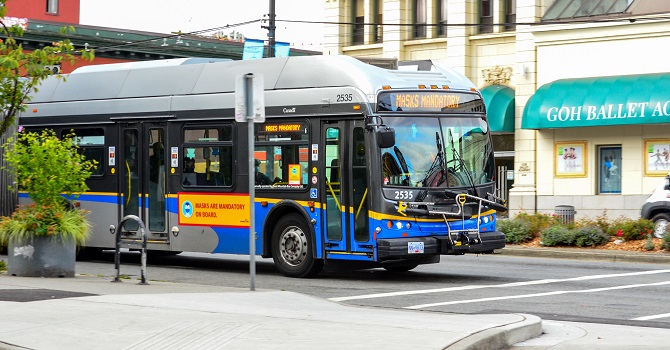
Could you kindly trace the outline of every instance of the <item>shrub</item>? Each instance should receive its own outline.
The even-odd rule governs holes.
[[[612,220],[608,219],[607,215],[606,210],[600,215],[594,218],[584,217],[586,218],[581,218],[575,222],[575,227],[579,227],[596,226],[600,228],[602,232],[607,234],[610,236],[614,235],[608,233],[609,229],[612,224]]]
[[[603,244],[609,242],[610,238],[599,226],[595,225],[591,225],[587,226],[575,227],[572,231],[576,245],[580,247],[589,246],[595,246]]]
[[[515,244],[526,242],[532,240],[534,237],[532,232],[530,228],[531,227],[530,223],[523,219],[514,218],[516,219],[501,220],[497,222],[498,229],[505,234],[506,243],[510,243]]]
[[[666,250],[670,251],[670,234],[667,234],[663,236],[663,248]]]
[[[653,222],[649,220],[640,218],[636,220],[628,219],[622,219],[611,225],[610,229],[608,233],[619,237],[627,241],[634,240],[639,240],[646,239],[648,234],[652,233],[654,228]],[[611,233],[612,230],[614,234]]]
[[[6,270],[6,264],[4,260],[0,260],[0,271],[2,271]]]
[[[530,226],[530,230],[534,238],[540,236],[540,232],[546,228],[560,223],[559,218],[553,215],[544,214],[540,213],[529,214],[525,213],[520,213],[514,218],[516,219],[523,220],[527,221]]]
[[[573,233],[568,227],[558,224],[560,225],[555,225],[545,228],[541,233],[541,244],[544,246],[570,246],[575,244],[575,238]]]
[[[0,242],[13,241],[24,242],[35,236],[58,236],[73,240],[80,245],[87,239],[90,233],[90,225],[86,219],[87,212],[71,208],[65,199],[73,200],[88,189],[85,181],[91,174],[91,169],[95,166],[96,162],[87,160],[84,154],[78,152],[77,137],[73,134],[66,135],[60,140],[53,130],[46,129],[40,132],[22,132],[17,134],[16,139],[10,139],[2,146],[6,163],[4,169],[16,177],[19,190],[26,191],[33,204],[20,206],[11,216],[0,218]]]

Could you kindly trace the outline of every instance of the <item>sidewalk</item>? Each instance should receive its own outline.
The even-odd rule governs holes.
[[[56,279],[14,277],[0,273],[0,349],[176,349],[251,349],[264,348],[297,350],[304,349],[460,349],[474,350],[499,349],[528,350],[617,349],[666,349],[670,330],[651,328],[568,322],[544,321],[534,315],[520,314],[467,315],[350,306],[292,292],[268,290],[249,291],[245,289],[151,281],[149,285],[139,285],[136,279],[113,283],[110,278],[78,275],[74,278]],[[568,248],[533,248],[511,245],[497,253],[529,257],[562,258],[608,261],[621,261],[666,264],[670,263],[670,253],[644,253]]]
[[[0,274],[0,349],[256,349],[261,348],[284,349],[444,349],[501,349],[541,334],[541,320],[536,316],[521,314],[472,315],[448,314],[418,311],[354,307],[291,292],[267,290],[252,291],[232,288],[150,281],[148,285],[141,285],[132,280],[115,283],[108,277],[79,276],[64,279],[16,277]]]

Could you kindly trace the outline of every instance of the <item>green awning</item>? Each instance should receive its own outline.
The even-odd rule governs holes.
[[[492,85],[482,89],[481,92],[486,108],[491,131],[494,132],[514,132],[515,102],[515,95],[514,90],[506,86],[498,85]]]
[[[526,104],[522,119],[522,129],[566,128],[577,127],[670,123],[670,73],[656,73],[652,74],[602,77],[558,80],[541,86]]]

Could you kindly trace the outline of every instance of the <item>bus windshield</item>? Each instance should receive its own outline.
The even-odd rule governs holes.
[[[395,146],[381,149],[383,182],[387,186],[416,187],[469,187],[493,182],[494,166],[493,150],[486,121],[478,117],[420,117],[406,116],[398,117],[384,116],[385,125],[394,128],[396,141]]]

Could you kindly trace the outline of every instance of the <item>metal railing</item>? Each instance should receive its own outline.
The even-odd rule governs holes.
[[[116,228],[110,227],[110,231],[114,231],[115,237],[115,262],[116,276],[113,282],[120,282],[120,252],[121,244],[123,243],[131,245],[136,245],[140,244],[141,250],[141,280],[140,284],[144,285],[148,284],[146,278],[147,245],[146,229],[144,223],[138,216],[132,215],[127,215],[121,220]],[[121,235],[123,227],[126,221],[135,221],[139,224],[139,228],[141,235],[141,242],[135,239],[125,239],[121,238]]]

